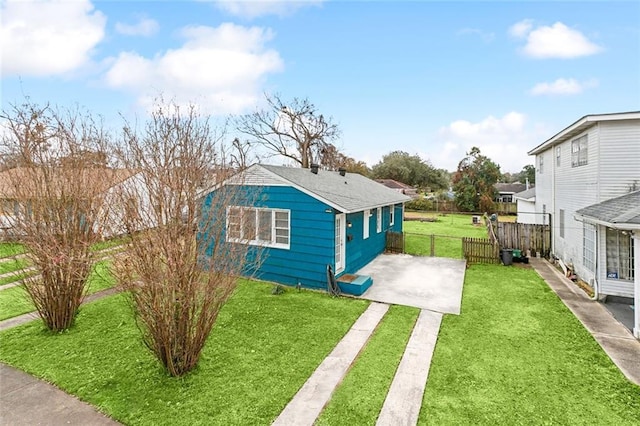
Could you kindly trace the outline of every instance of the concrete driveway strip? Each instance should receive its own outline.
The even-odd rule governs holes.
[[[412,426],[417,424],[430,367],[443,315],[440,313],[422,310],[415,325],[408,343],[389,390],[376,424],[380,426]]]
[[[347,333],[305,383],[272,424],[278,426],[290,425],[301,426],[312,426],[326,404],[330,399],[334,390],[342,380],[352,364],[389,308],[389,305],[378,303],[372,303],[358,319]]]
[[[116,426],[118,423],[102,414],[89,405],[67,394],[61,390],[12,367],[0,363],[0,424],[17,426],[26,425],[75,425]]]

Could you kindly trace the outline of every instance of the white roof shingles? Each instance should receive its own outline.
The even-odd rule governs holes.
[[[613,224],[625,224],[640,225],[640,191],[637,191],[580,209],[576,213],[584,217],[595,219],[602,222]]]
[[[262,168],[278,176],[298,189],[322,201],[343,212],[348,213],[394,204],[410,201],[411,198],[363,176],[356,173],[347,173],[342,177],[339,172],[319,170],[317,174],[312,173],[310,169],[296,168],[261,164],[251,167],[248,172],[253,168]]]

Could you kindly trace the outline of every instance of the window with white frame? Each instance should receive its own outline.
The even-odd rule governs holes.
[[[557,147],[556,148],[556,166],[559,167],[561,166],[561,147],[559,146]]]
[[[565,210],[560,208],[559,213],[559,234],[561,238],[565,238]]]
[[[612,279],[634,281],[634,263],[633,265],[634,254],[633,243],[629,232],[606,228],[606,265],[607,279]]]
[[[377,233],[380,233],[382,230],[382,208],[378,206],[377,211],[376,230]]]
[[[290,245],[290,210],[262,208],[231,206],[227,208],[227,241],[247,244],[289,249]]]
[[[587,135],[585,135],[576,139],[571,142],[572,162],[572,167],[577,167],[589,164],[588,163],[588,140]]]
[[[595,260],[596,228],[593,224],[585,223],[583,225],[583,264],[590,272],[595,272]]]
[[[541,175],[543,173],[544,159],[543,155],[542,154],[537,158],[539,158],[538,165],[538,171]]]
[[[394,205],[390,205],[390,226],[392,226],[394,225],[395,217],[395,207]]]
[[[370,218],[371,214],[369,209],[363,211],[363,239],[367,239],[369,238]]]

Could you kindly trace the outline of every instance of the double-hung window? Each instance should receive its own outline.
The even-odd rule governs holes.
[[[610,279],[633,281],[635,274],[633,261],[634,257],[633,242],[630,233],[623,231],[607,228],[606,231],[606,262],[607,278]]]
[[[585,135],[576,139],[571,142],[572,162],[572,167],[577,167],[589,164],[588,163],[588,140],[587,135]]]
[[[249,207],[231,206],[227,208],[227,219],[226,238],[228,242],[234,242],[247,244],[289,249],[290,245],[290,211],[282,209],[259,208]]]
[[[585,268],[592,272],[595,272],[595,255],[596,233],[596,229],[594,225],[589,223],[583,223],[583,264]]]

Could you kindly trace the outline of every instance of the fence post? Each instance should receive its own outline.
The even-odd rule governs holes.
[[[436,235],[432,234],[430,236],[430,255],[431,257],[435,256],[435,236]]]

